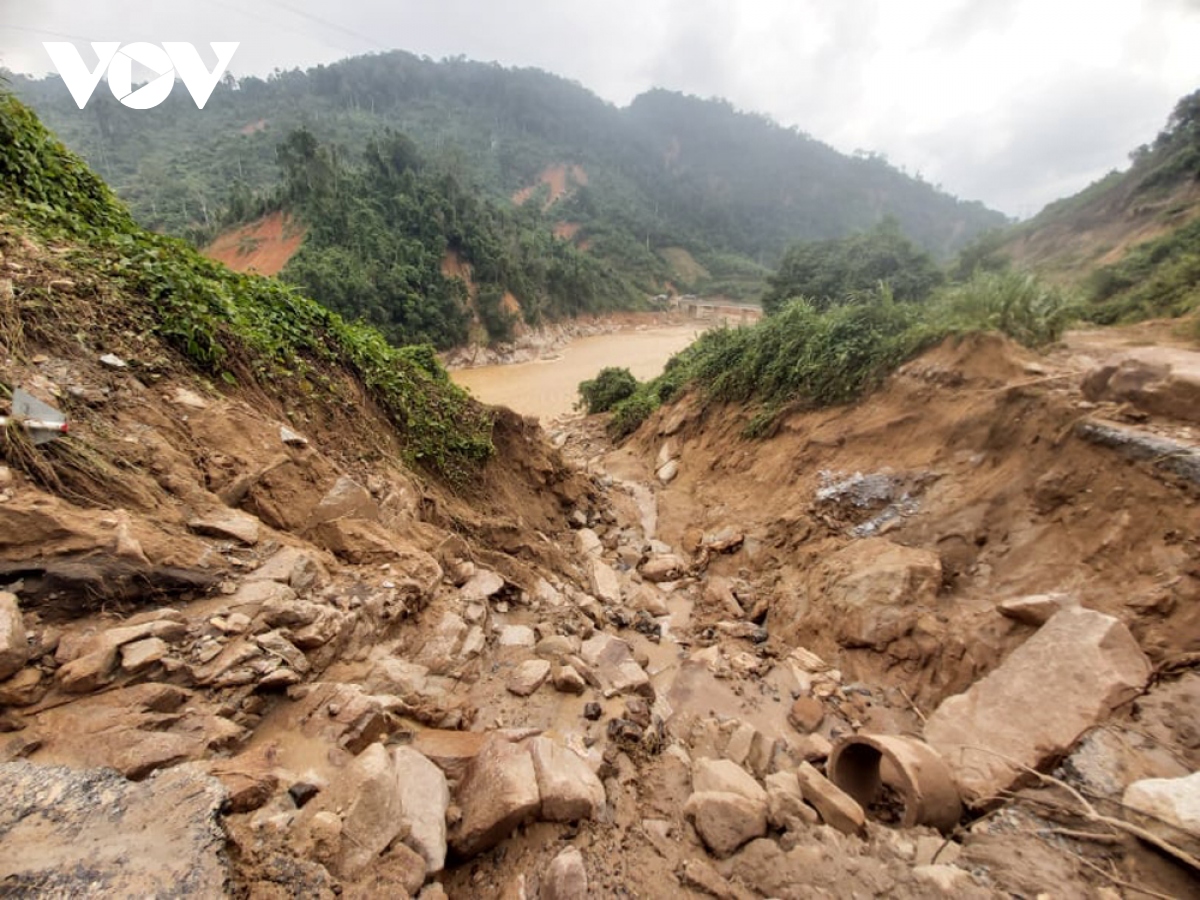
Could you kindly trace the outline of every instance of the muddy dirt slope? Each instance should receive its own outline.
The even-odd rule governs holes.
[[[9,425],[0,476],[0,893],[15,896],[456,897],[1091,897],[1195,895],[1200,707],[1194,369],[1187,349],[1124,345],[1119,335],[1078,335],[1049,357],[1033,357],[991,336],[945,344],[907,366],[878,394],[857,407],[788,416],[766,440],[741,438],[748,411],[707,408],[695,396],[660,412],[622,449],[605,444],[600,420],[570,419],[546,433],[512,413],[497,412],[494,456],[473,482],[453,490],[401,464],[401,437],[347,370],[271,382],[204,380],[169,346],[121,321],[101,284],[77,282],[63,253],[6,226],[0,234],[0,376],[70,416],[69,437],[34,447]]]

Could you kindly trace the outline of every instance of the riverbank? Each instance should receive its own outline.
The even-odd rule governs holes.
[[[453,370],[509,365],[554,359],[570,343],[582,338],[692,324],[701,329],[708,325],[683,312],[673,311],[618,312],[599,316],[585,316],[546,325],[536,329],[528,329],[511,342],[489,346],[473,345],[451,349],[439,355],[446,369]]]

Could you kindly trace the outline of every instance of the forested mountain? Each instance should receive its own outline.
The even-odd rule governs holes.
[[[140,221],[159,230],[200,238],[245,213],[254,198],[277,192],[281,179],[275,149],[299,126],[349,165],[358,166],[369,143],[387,128],[408,135],[428,164],[463,188],[505,203],[516,195],[543,217],[545,224],[645,292],[666,285],[753,297],[788,245],[797,241],[835,238],[872,227],[889,214],[921,246],[944,259],[984,229],[1005,223],[1003,216],[976,203],[960,201],[900,172],[875,155],[848,157],[797,130],[783,128],[764,117],[739,112],[727,103],[656,90],[640,96],[627,108],[616,108],[577,84],[541,71],[454,59],[437,62],[396,51],[268,77],[226,78],[201,112],[182,89],[148,112],[127,109],[101,88],[81,112],[57,75],[39,81],[13,75],[12,86],[71,147],[81,152],[124,198]]]
[[[640,300],[626,278],[569,242],[554,238],[535,203],[517,207],[496,202],[464,186],[454,174],[430,164],[405,135],[390,132],[368,141],[361,163],[346,162],[332,146],[319,144],[310,131],[300,129],[291,133],[277,151],[284,181],[273,201],[296,213],[308,224],[306,239],[280,274],[337,313],[367,319],[396,344],[431,343],[444,348],[474,339],[509,340],[518,321],[534,324],[584,312],[593,313],[635,306]],[[473,317],[480,323],[485,334],[469,334]]]

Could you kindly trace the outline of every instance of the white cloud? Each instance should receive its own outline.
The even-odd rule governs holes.
[[[335,5],[313,0],[198,0],[190,3],[150,4],[129,0],[0,1],[0,62],[17,71],[45,72],[49,66],[42,39],[242,41],[233,71],[259,74],[395,47],[436,58],[452,55],[546,69],[574,79],[619,105],[655,85],[730,100],[738,107],[770,115],[845,150],[872,149],[946,189],[1015,214],[1026,214],[1124,163],[1129,150],[1153,137],[1179,96],[1200,87],[1200,4],[1197,0],[1115,1],[1098,6],[1093,0],[928,0],[904,3],[883,0],[612,0],[604,4],[535,0],[343,0]]]

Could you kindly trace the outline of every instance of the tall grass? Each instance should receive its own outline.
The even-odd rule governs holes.
[[[715,400],[760,404],[753,431],[762,432],[784,406],[813,408],[851,402],[879,385],[891,372],[923,350],[950,335],[996,330],[1027,346],[1036,347],[1056,341],[1079,310],[1069,294],[1021,272],[980,272],[966,283],[944,287],[923,302],[897,303],[885,286],[851,304],[820,310],[804,299],[794,301],[753,327],[710,331],[672,360],[661,377],[639,385],[632,395],[615,406],[609,429],[615,439],[631,433],[659,405],[689,384]]]

